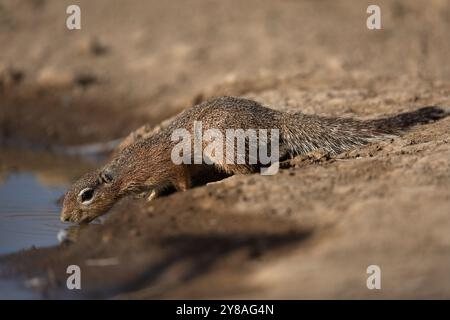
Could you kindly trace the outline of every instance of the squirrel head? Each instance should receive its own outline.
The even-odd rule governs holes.
[[[110,170],[104,169],[105,170],[96,171],[88,173],[83,176],[75,183],[72,186],[64,196],[63,206],[60,217],[61,221],[67,221],[74,222],[79,224],[84,223],[88,223],[103,214],[111,208],[117,199],[118,192],[114,177]]]

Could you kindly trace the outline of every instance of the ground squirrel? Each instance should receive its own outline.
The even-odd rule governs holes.
[[[294,113],[282,112],[265,107],[255,101],[234,97],[218,97],[204,102],[182,112],[169,124],[154,133],[123,148],[112,160],[99,170],[88,173],[79,179],[65,195],[60,220],[81,223],[89,222],[107,211],[120,199],[127,195],[148,193],[151,200],[169,186],[181,191],[191,187],[193,177],[203,174],[201,169],[214,167],[220,171],[230,174],[255,172],[261,164],[250,164],[247,157],[245,164],[229,164],[217,160],[213,165],[175,164],[171,158],[171,153],[176,143],[172,139],[172,134],[176,129],[183,128],[193,134],[195,121],[202,121],[203,130],[214,128],[224,133],[228,129],[268,129],[275,128],[279,130],[279,159],[286,159],[320,149],[332,155],[363,145],[375,140],[398,135],[413,125],[440,119],[448,113],[437,107],[427,107],[386,118],[371,120],[363,120],[309,115],[298,112]],[[249,146],[246,140],[246,151]],[[206,147],[203,143],[202,150]]]

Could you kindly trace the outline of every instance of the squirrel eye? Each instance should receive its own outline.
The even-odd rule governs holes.
[[[83,204],[89,203],[93,198],[94,193],[94,189],[90,188],[86,188],[79,192],[79,198]]]

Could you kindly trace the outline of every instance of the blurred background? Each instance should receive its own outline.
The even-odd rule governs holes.
[[[450,297],[449,267],[450,229],[450,147],[449,118],[422,128],[394,141],[380,143],[342,155],[340,159],[297,159],[292,168],[272,177],[236,176],[219,183],[160,199],[152,205],[137,201],[119,203],[102,226],[68,227],[59,222],[60,197],[75,178],[101,164],[104,158],[82,152],[126,136],[143,124],[154,125],[184,109],[213,96],[228,94],[251,98],[275,108],[321,114],[370,118],[408,111],[428,105],[450,106],[450,0],[273,0],[181,1],[140,0],[0,0],[0,255],[33,248],[16,254],[0,256],[0,296],[22,297],[16,287],[36,288],[47,297],[54,288],[64,290],[66,265],[76,263],[83,267],[83,297],[160,298],[367,298]],[[366,267],[372,264],[380,265],[383,273],[382,292],[366,289]],[[370,30],[365,26],[370,3],[381,7],[381,30]],[[81,30],[67,30],[67,6],[78,5],[81,10]],[[59,234],[80,234],[73,245],[39,249],[59,243]],[[3,279],[24,274],[35,277],[32,282],[6,284]],[[86,261],[113,257],[119,263],[109,266],[89,266]]]
[[[385,78],[394,77],[423,78],[434,81],[448,78],[450,74],[448,33],[450,21],[450,8],[447,0],[414,1],[394,0],[376,2],[381,8],[382,30],[368,30],[366,25],[368,1],[308,1],[289,0],[275,1],[222,1],[200,0],[187,1],[99,0],[92,1],[20,0],[0,0],[0,105],[1,136],[20,136],[27,140],[72,144],[118,138],[144,122],[156,123],[199,100],[219,86],[230,86],[230,93],[243,94],[254,88],[261,90],[289,77],[304,77],[305,87],[316,78],[321,85],[336,80],[370,78],[374,81],[380,76]],[[66,25],[66,9],[71,3],[81,7],[81,30],[67,30]]]

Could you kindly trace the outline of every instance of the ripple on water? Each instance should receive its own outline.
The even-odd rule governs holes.
[[[10,253],[16,251],[29,248],[33,246],[38,247],[44,247],[58,244],[58,232],[66,227],[59,219],[59,214],[60,208],[57,204],[57,199],[63,195],[65,189],[64,186],[58,187],[51,187],[43,185],[32,173],[15,173],[8,175],[6,179],[0,187],[0,254]]]

